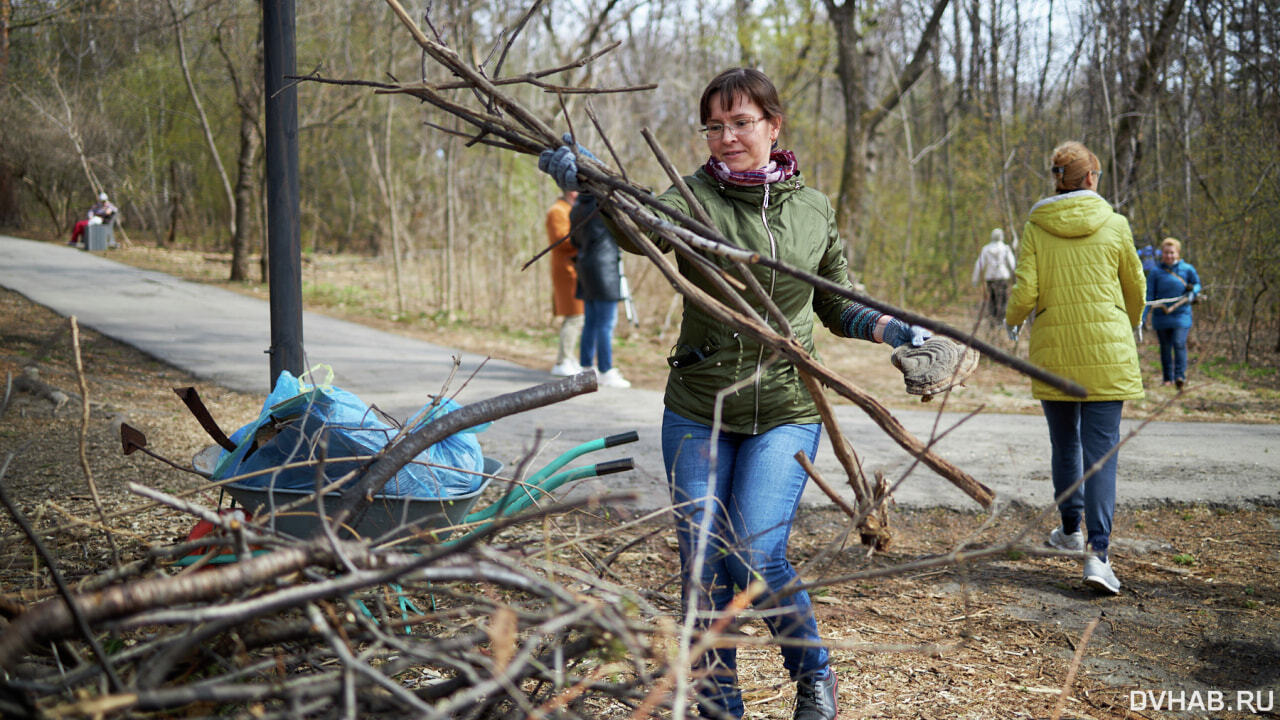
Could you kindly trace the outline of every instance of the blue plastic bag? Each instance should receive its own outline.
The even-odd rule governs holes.
[[[222,452],[211,476],[214,481],[255,472],[262,473],[238,481],[239,485],[313,491],[315,487],[316,464],[321,438],[327,439],[324,470],[326,485],[370,464],[369,456],[379,453],[400,431],[386,422],[355,395],[325,382],[319,385],[304,384],[287,371],[282,371],[257,420],[237,430],[231,437],[237,449]],[[450,436],[422,452],[383,487],[382,495],[437,499],[469,494],[482,486],[483,457],[476,434],[487,427],[488,423]],[[444,398],[415,412],[415,429],[461,406]],[[360,473],[354,473],[343,485],[354,484]]]

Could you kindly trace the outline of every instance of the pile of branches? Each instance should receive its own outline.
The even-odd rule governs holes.
[[[0,639],[0,715],[7,717],[95,717],[174,712],[215,714],[237,706],[257,717],[417,717],[422,718],[599,717],[607,705],[633,708],[662,706],[666,698],[648,696],[671,669],[667,623],[658,622],[676,603],[657,592],[636,592],[595,574],[552,562],[552,548],[524,541],[494,547],[493,538],[515,525],[614,498],[607,496],[545,506],[444,542],[409,547],[339,538],[334,529],[356,519],[385,481],[424,448],[459,429],[596,390],[594,376],[585,374],[465,406],[398,439],[366,467],[317,537],[302,539],[272,532],[268,519],[247,523],[242,514],[220,513],[154,489],[130,483],[132,493],[212,524],[218,531],[187,543],[150,547],[144,555],[72,584],[59,570],[63,566],[3,487],[10,456],[0,468],[0,499],[53,578],[58,594],[39,603],[4,603]],[[144,446],[135,429],[124,426],[125,445]],[[175,560],[201,558],[184,568]]]
[[[655,672],[665,672],[664,644],[651,636],[656,609],[636,594],[570,568],[548,567],[552,572],[582,578],[573,589],[549,580],[536,561],[512,549],[501,553],[478,542],[425,553],[374,552],[362,543],[273,543],[258,537],[272,552],[201,572],[128,581],[118,576],[109,588],[41,603],[15,619],[0,640],[0,657],[7,675],[0,694],[0,715],[70,717],[242,706],[258,717],[418,717],[423,718],[592,717],[578,700],[586,691],[638,706]],[[131,638],[128,647],[104,648],[97,635]],[[235,529],[247,540],[257,533],[241,525]],[[158,557],[129,568],[144,571]],[[78,635],[91,650],[72,642]]]

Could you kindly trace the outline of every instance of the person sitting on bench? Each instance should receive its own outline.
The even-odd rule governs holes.
[[[85,219],[79,221],[75,224],[69,245],[75,245],[79,243],[87,228],[91,224],[110,224],[114,220],[118,210],[109,200],[107,195],[104,191],[98,195],[98,202],[91,207]]]

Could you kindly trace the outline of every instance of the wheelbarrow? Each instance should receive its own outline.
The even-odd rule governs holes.
[[[499,461],[485,456],[483,470],[485,476],[480,486],[470,493],[444,498],[429,498],[383,494],[377,495],[355,527],[342,527],[337,534],[343,538],[372,538],[380,542],[399,541],[412,544],[445,540],[460,528],[470,533],[481,533],[500,518],[513,516],[568,483],[587,478],[633,470],[634,459],[626,458],[561,470],[568,464],[587,453],[636,441],[639,434],[631,431],[583,443],[559,456],[484,509],[471,513],[476,502],[503,467]],[[269,522],[277,531],[299,538],[310,538],[322,533],[320,508],[314,493],[308,490],[257,487],[241,483],[229,483],[222,486],[234,501],[259,517],[264,517],[275,508],[290,507],[269,517]],[[193,458],[193,467],[206,477],[210,475],[222,448],[215,445],[204,449]],[[337,512],[344,498],[339,491],[323,495],[323,515],[330,518]]]

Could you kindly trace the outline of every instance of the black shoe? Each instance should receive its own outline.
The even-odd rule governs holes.
[[[1180,391],[1183,389],[1185,380],[1181,379],[1176,379],[1175,382],[1176,389]]]
[[[816,679],[808,678],[800,680],[797,684],[796,702],[793,720],[835,720],[837,713],[837,679],[834,670],[829,668],[825,678]]]

